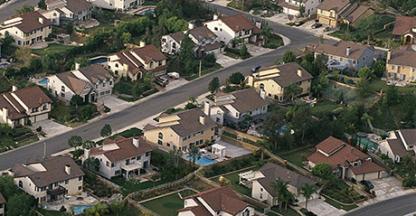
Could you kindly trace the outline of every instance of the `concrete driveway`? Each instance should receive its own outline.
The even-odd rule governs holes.
[[[133,105],[132,103],[122,100],[118,98],[114,95],[110,95],[99,99],[98,103],[104,103],[105,106],[111,109],[110,113],[117,112],[118,112],[129,107]]]
[[[46,133],[46,137],[39,136],[39,138],[40,140],[45,139],[49,137],[52,137],[56,135],[64,133],[68,131],[72,130],[72,128],[58,123],[50,119],[48,120],[46,120],[34,123],[32,125],[30,128],[35,132],[38,127],[42,127],[42,131]]]
[[[322,216],[337,216],[342,215],[346,213],[346,211],[341,209],[338,209],[329,204],[322,199],[315,199],[308,201],[308,210],[312,212],[317,215]],[[304,203],[301,203],[300,206],[303,207],[304,207]]]
[[[274,49],[263,48],[265,47],[256,46],[252,44],[248,44],[246,45],[249,53],[253,56],[258,56],[269,52],[273,50]]]

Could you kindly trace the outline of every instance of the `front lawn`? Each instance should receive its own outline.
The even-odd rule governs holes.
[[[76,106],[67,105],[61,101],[55,101],[52,106],[52,110],[50,113],[50,117],[54,119],[59,123],[62,124],[71,126],[71,125],[75,123],[86,122],[94,117],[99,115],[97,108],[94,104],[84,104]]]
[[[277,49],[277,48],[282,46],[284,45],[283,40],[279,35],[273,34],[272,33],[272,37],[268,38],[268,39],[264,45],[263,47],[266,48],[273,49]]]
[[[358,193],[352,188],[349,186],[343,181],[339,179],[333,181],[326,184],[322,190],[321,193],[334,199],[344,203],[348,203],[353,204],[357,201],[361,201],[364,197]]]
[[[183,208],[184,204],[178,193],[173,193],[173,194],[165,196],[149,201],[142,203],[143,206],[160,215],[167,216],[176,216],[177,214],[177,210]],[[191,195],[196,193],[195,192],[191,190],[185,190],[180,192],[179,192],[183,198],[184,197]]]
[[[118,95],[121,99],[128,101],[134,101],[139,99],[142,97],[147,96],[153,93],[157,92],[157,91],[153,86],[151,77],[146,77],[144,78],[136,81],[132,81],[128,79],[122,78],[119,82],[115,83],[114,88],[114,93]]]

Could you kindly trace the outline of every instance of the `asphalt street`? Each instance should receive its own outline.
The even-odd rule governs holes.
[[[344,216],[401,216],[415,212],[416,212],[416,193],[406,195],[387,200],[383,201],[349,212]]]

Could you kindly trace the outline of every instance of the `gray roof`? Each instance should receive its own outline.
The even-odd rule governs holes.
[[[309,80],[313,78],[311,74],[310,74],[302,67],[299,64],[295,63],[288,63],[283,65],[273,66],[280,70],[280,76],[275,77],[272,79],[282,87],[287,87],[298,82]],[[303,71],[300,77],[297,72],[299,70]]]
[[[274,188],[274,183],[276,180],[280,180],[286,182],[290,185],[298,189],[300,189],[306,184],[314,185],[316,182],[309,178],[276,164],[270,162],[266,164],[259,170],[265,177],[257,180],[264,188],[267,191],[273,196],[277,196],[277,195]]]
[[[401,129],[400,132],[402,134],[403,138],[406,142],[408,146],[412,146],[416,145],[416,129]]]
[[[185,38],[185,34],[181,31],[177,32],[176,32],[169,35],[169,36],[173,38],[176,42],[181,43],[181,41]]]
[[[193,37],[199,41],[209,39],[215,39],[216,37],[216,35],[210,30],[205,26],[202,26],[194,28],[190,30],[189,29],[189,34],[193,36]]]
[[[13,174],[14,172],[14,177],[27,177],[31,179],[34,184],[38,187],[44,187],[54,183],[72,179],[77,178],[84,175],[84,173],[71,157],[67,156],[57,156],[55,157],[51,157],[39,162],[47,171],[38,171],[31,169],[27,165],[21,164],[15,165],[12,169]],[[69,165],[71,169],[70,173],[68,175],[65,171],[65,165]]]
[[[92,64],[85,67],[79,69],[80,72],[91,82],[95,84],[95,83],[104,81],[108,80],[112,78],[112,76],[108,70],[102,65],[96,64]]]
[[[257,109],[267,105],[267,104],[266,100],[260,97],[259,93],[254,90],[256,89],[250,88],[246,89],[245,89],[237,91],[231,93],[235,98],[233,103],[231,105],[237,110],[241,113],[245,113],[251,111],[253,111]]]
[[[170,127],[178,134],[183,137],[201,131],[214,127],[216,125],[214,121],[203,113],[199,108],[194,108],[196,109],[187,110],[176,114],[180,119],[178,124],[171,126]],[[199,120],[200,115],[205,117],[205,124],[200,124]]]
[[[387,139],[386,141],[390,148],[393,153],[394,154],[399,156],[402,157],[409,155],[410,157],[411,153],[412,152],[407,151],[404,146],[404,145],[400,139]],[[395,131],[396,137],[399,137],[398,133],[396,132]]]

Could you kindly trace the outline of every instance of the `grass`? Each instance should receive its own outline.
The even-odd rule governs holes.
[[[165,196],[149,201],[142,203],[143,206],[151,210],[160,215],[167,216],[176,216],[177,214],[177,210],[183,208],[184,203],[177,193],[173,193],[173,194]],[[195,193],[191,190],[185,190],[180,192],[183,198],[184,197],[194,194]]]
[[[221,65],[216,63],[215,66],[208,68],[202,68],[201,72],[201,76],[203,76],[210,73],[220,69],[223,67]],[[190,81],[199,77],[199,74],[193,74],[193,75],[187,77],[183,77],[187,80]]]
[[[236,191],[242,194],[246,195],[250,197],[251,195],[251,190],[248,188],[244,186],[239,184],[239,174],[242,172],[244,172],[250,170],[250,169],[243,171],[234,173],[223,175],[223,177],[230,181],[230,186]],[[220,183],[219,178],[221,177],[216,177],[215,180],[216,182]]]
[[[309,155],[313,153],[314,152],[314,148],[310,147],[306,148],[304,148],[286,153],[279,154],[281,157],[290,162],[300,167],[304,167],[303,163]]]
[[[314,107],[312,109],[312,113],[314,116],[318,116],[318,117],[326,115],[329,113],[330,113],[340,107],[344,107],[341,105],[328,100],[326,100],[321,102],[316,103]]]
[[[277,49],[279,47],[284,45],[283,40],[279,35],[272,34],[272,37],[268,38],[268,39],[264,46],[266,48],[273,49]]]
[[[153,181],[149,181],[140,183],[139,181],[133,179],[127,180],[121,177],[115,177],[110,180],[121,187],[121,193],[125,196],[126,196],[131,193],[141,190],[151,188],[167,182],[162,180],[154,182]]]
[[[329,199],[325,199],[325,203],[326,202],[331,205],[335,207],[335,208],[342,209],[348,211],[349,211],[358,207],[358,206],[354,204],[350,205],[344,205]]]
[[[48,54],[48,55],[52,55],[60,53],[64,53],[73,48],[75,47],[73,46],[71,46],[59,44],[49,44],[47,48],[41,49],[36,49],[32,50],[32,53],[37,55],[42,56]]]
[[[67,216],[70,214],[63,212],[50,210],[42,209],[37,209],[38,212],[42,214],[40,215],[47,216]]]
[[[284,208],[272,207],[271,209],[276,212],[282,215],[287,216],[299,216],[299,215],[296,211],[291,208],[287,207],[289,208],[286,210]]]

